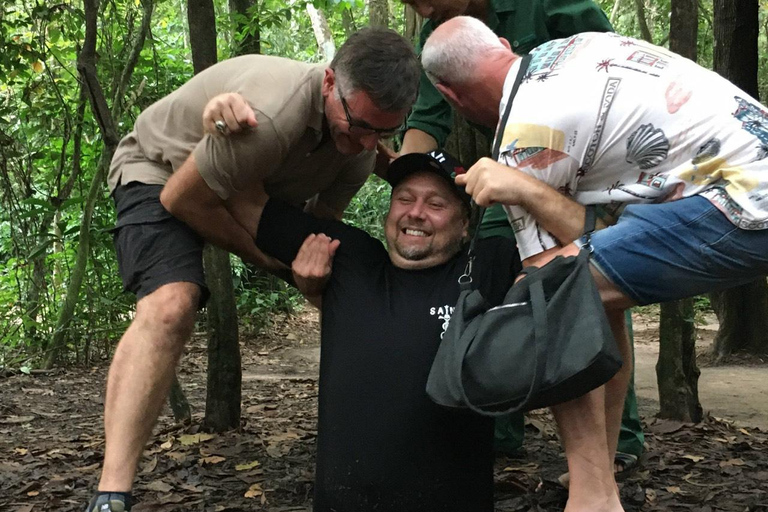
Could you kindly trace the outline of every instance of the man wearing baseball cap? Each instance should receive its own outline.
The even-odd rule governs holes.
[[[273,198],[264,206],[255,243],[262,251],[291,266],[299,289],[322,309],[318,434],[314,512],[357,512],[374,509],[380,512],[493,512],[493,419],[451,411],[433,404],[424,391],[431,364],[460,293],[458,280],[465,270],[470,208],[469,195],[454,184],[453,176],[465,172],[460,163],[443,151],[426,154],[410,154],[393,161],[388,173],[393,192],[385,224],[386,245],[359,229],[335,221],[318,219]],[[499,237],[479,242],[474,268],[482,294],[492,302],[500,303],[521,267],[514,242]]]
[[[175,367],[192,332],[197,311],[208,295],[202,262],[203,242],[214,244],[242,258],[245,262],[263,266],[269,264],[253,245],[253,196],[265,192],[296,204],[308,203],[307,208],[317,215],[337,218],[374,168],[376,142],[393,134],[403,121],[416,96],[420,70],[410,42],[389,29],[365,28],[351,35],[340,48],[330,65],[305,63],[272,56],[247,55],[223,61],[194,76],[174,92],[145,109],[115,151],[107,181],[116,203],[117,223],[114,233],[118,264],[125,289],[137,295],[136,314],[115,351],[108,377],[104,417],[106,445],[101,480],[87,511],[122,512],[132,508],[130,494],[138,462],[171,385]],[[239,93],[254,108],[243,121],[259,130],[242,130],[227,137],[205,134],[200,120],[208,100],[228,93]],[[231,110],[212,120],[214,131],[230,132],[240,125]]]
[[[449,181],[452,190],[467,208],[471,207],[471,196],[465,192],[464,187],[456,186],[454,182],[455,177],[466,172],[466,168],[454,157],[440,148],[426,153],[413,153],[405,155],[392,162],[387,173],[387,180],[393,189],[407,177],[417,172],[430,171]]]

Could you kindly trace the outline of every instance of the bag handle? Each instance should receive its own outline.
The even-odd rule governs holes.
[[[504,113],[501,118],[496,130],[491,156],[494,161],[498,160],[504,127],[505,127],[511,111],[511,106],[529,66],[532,56],[529,54],[522,57],[519,70],[506,104]],[[458,279],[462,290],[469,289],[472,282],[471,274],[472,272],[472,265],[475,255],[475,248],[478,237],[479,230],[485,209],[482,207],[478,207],[477,212],[477,218],[473,235],[468,250],[468,261],[463,275]]]
[[[548,336],[547,319],[547,307],[542,280],[536,280],[531,283],[529,288],[534,328],[535,362],[534,375],[527,393],[523,399],[505,409],[490,411],[472,403],[466,394],[464,386],[464,367],[462,363],[459,374],[459,387],[462,401],[474,412],[485,415],[499,416],[519,412],[529,403],[532,397],[538,394],[544,377],[546,362],[545,354]],[[463,361],[469,350],[469,343],[461,359]]]

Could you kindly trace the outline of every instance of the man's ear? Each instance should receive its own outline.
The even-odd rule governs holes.
[[[463,241],[468,241],[469,239],[469,226],[470,220],[465,218],[463,221],[463,225],[462,238]]]
[[[499,38],[499,39],[503,46],[505,46],[508,50],[512,51],[512,48],[509,42],[506,38],[502,37]]]
[[[332,92],[335,85],[335,72],[330,68],[326,68],[323,80],[322,87],[322,93],[324,97],[328,97]]]
[[[455,107],[461,107],[462,103],[459,95],[450,85],[440,82],[435,84],[436,89],[444,96],[447,101]]]

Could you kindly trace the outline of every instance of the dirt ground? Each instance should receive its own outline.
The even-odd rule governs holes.
[[[698,381],[700,400],[704,409],[714,416],[732,419],[744,426],[768,428],[768,361],[751,360],[749,365],[739,364],[730,364],[715,366],[708,364],[706,357],[700,357],[699,365],[701,370],[701,375]],[[636,390],[641,414],[647,417],[653,416],[658,410],[658,391],[655,366],[658,358],[658,323],[656,314],[635,314],[634,319],[635,328]],[[709,350],[718,328],[717,319],[713,314],[703,315],[701,324],[697,326],[697,352],[701,355]]]
[[[317,398],[318,342],[317,316],[311,312],[277,319],[269,334],[243,340],[243,401],[241,429],[215,436],[199,431],[205,400],[205,347],[202,339],[195,340],[189,347],[178,376],[195,411],[192,425],[175,425],[166,410],[142,459],[135,492],[137,511],[310,511],[311,507]],[[753,361],[749,366],[703,367],[699,393],[708,417],[698,426],[654,419],[657,408],[654,367],[658,348],[656,323],[652,310],[636,317],[637,389],[646,426],[647,450],[640,469],[620,485],[626,511],[768,511],[768,431],[763,430],[768,424],[768,365]],[[98,479],[104,446],[101,419],[107,361],[97,366],[31,376],[19,375],[0,380],[0,511],[27,512],[44,510],[81,511]],[[565,466],[551,417],[544,411],[528,415],[525,452],[516,458],[498,457],[496,467],[496,511],[562,511],[567,494],[555,481]],[[714,333],[711,323],[700,330],[702,353]]]

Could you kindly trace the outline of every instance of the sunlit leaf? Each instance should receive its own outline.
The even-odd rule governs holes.
[[[197,444],[214,438],[215,436],[211,434],[203,433],[198,434],[189,434],[183,435],[179,437],[179,442],[184,446],[189,446]]]
[[[256,483],[251,485],[244,495],[245,498],[253,498],[257,497],[262,496],[264,491],[259,483]]]
[[[51,26],[48,30],[48,35],[50,42],[54,44],[58,42],[59,41],[61,36],[61,32],[59,29],[52,27]]]
[[[226,460],[226,458],[225,457],[213,455],[214,456],[211,456],[203,457],[198,460],[198,464],[200,465],[213,464],[218,464]]]
[[[244,471],[252,469],[261,465],[259,461],[253,461],[249,463],[247,463],[239,464],[235,466],[236,471]]]

